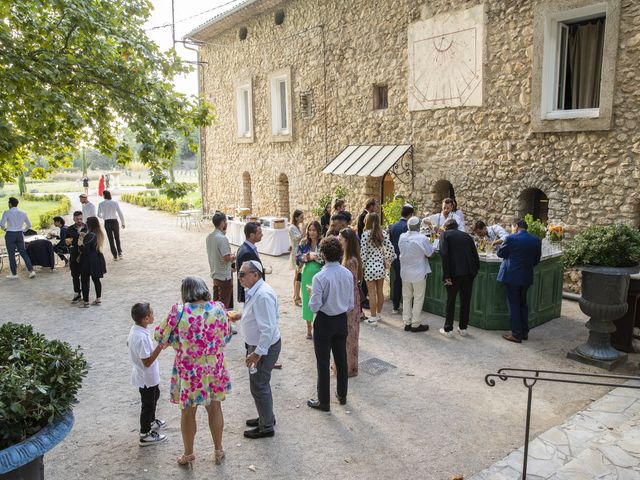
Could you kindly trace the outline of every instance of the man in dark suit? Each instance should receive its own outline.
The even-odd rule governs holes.
[[[520,344],[523,340],[527,340],[529,331],[528,318],[527,291],[533,282],[534,268],[539,262],[541,257],[541,240],[528,233],[528,225],[524,220],[516,219],[512,227],[513,234],[509,235],[497,251],[497,255],[504,259],[500,267],[497,280],[505,285],[506,289],[511,326],[511,332],[503,335],[503,339]]]
[[[253,260],[257,261],[262,265],[256,245],[262,238],[262,230],[260,224],[256,222],[247,222],[244,227],[245,241],[239,248],[236,254],[236,263],[235,268],[238,273],[244,262],[248,260]],[[244,303],[245,299],[245,293],[238,276],[237,297],[239,302]],[[264,279],[264,267],[262,270]]]
[[[70,253],[69,264],[74,292],[74,296],[72,300],[73,304],[80,302],[81,298],[81,272],[82,268],[79,259],[80,253],[78,245],[78,241],[81,233],[87,233],[87,228],[83,221],[83,216],[82,211],[75,211],[73,214],[73,225],[69,226],[66,230],[64,239]]]
[[[394,271],[394,281],[392,286],[391,284],[391,296],[393,307],[393,313],[399,313],[400,301],[402,297],[402,286],[400,260],[399,240],[401,235],[408,231],[407,220],[413,215],[414,211],[413,205],[405,204],[401,210],[401,218],[389,228],[390,240],[394,248],[396,254],[396,258],[391,265]]]
[[[439,246],[443,269],[443,278],[447,294],[446,318],[444,328],[440,328],[440,334],[452,338],[455,306],[457,296],[460,292],[460,315],[458,331],[462,336],[466,336],[469,319],[473,283],[480,266],[478,252],[472,237],[465,232],[458,230],[458,222],[452,218],[443,223],[445,230],[440,237]]]
[[[357,234],[360,239],[364,230],[365,220],[366,217],[369,213],[376,212],[377,208],[377,202],[375,198],[370,198],[366,203],[365,207],[358,217],[357,220]]]

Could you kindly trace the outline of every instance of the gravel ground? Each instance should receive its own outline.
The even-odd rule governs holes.
[[[315,364],[312,342],[305,340],[305,326],[291,300],[291,274],[287,257],[262,257],[265,264],[274,267],[268,279],[280,296],[283,370],[274,372],[272,383],[278,424],[275,438],[250,441],[243,438],[244,420],[256,415],[249,389],[248,374],[243,364],[243,341],[236,337],[225,350],[234,388],[223,404],[225,419],[224,446],[228,456],[222,466],[213,465],[213,448],[204,413],[200,411],[194,470],[189,472],[176,466],[175,459],[182,449],[178,407],[168,403],[168,383],[173,357],[168,349],[159,358],[162,382],[158,416],[168,421],[168,442],[149,448],[137,447],[139,393],[129,383],[130,369],[125,341],[131,324],[129,309],[136,301],[150,301],[159,320],[179,298],[180,280],[191,273],[209,278],[204,239],[210,227],[187,231],[178,227],[171,216],[122,203],[127,227],[122,233],[124,261],[107,263],[108,273],[103,282],[103,306],[83,309],[71,305],[71,280],[67,268],[39,272],[35,279],[28,280],[23,269],[17,282],[0,278],[0,297],[4,312],[1,319],[30,323],[45,335],[81,345],[91,367],[75,408],[76,423],[69,437],[45,457],[45,474],[49,480],[96,478],[100,479],[217,478],[294,479],[317,478],[396,478],[447,479],[456,471],[468,475],[483,469],[522,445],[527,390],[515,380],[490,388],[484,382],[484,375],[505,366],[586,371],[590,368],[566,359],[566,352],[586,338],[585,318],[575,303],[564,302],[562,317],[532,330],[529,341],[519,346],[502,340],[499,333],[471,328],[468,338],[447,339],[436,333],[444,319],[424,313],[424,321],[432,326],[430,333],[404,333],[400,316],[392,315],[388,303],[383,311],[384,321],[377,327],[361,325],[360,362],[376,358],[392,365],[388,371],[376,375],[363,370],[356,379],[350,379],[348,404],[342,408],[335,401],[330,414],[312,411],[304,403],[315,391]],[[604,388],[545,384],[535,386],[531,434],[548,430],[608,391]],[[619,373],[637,372],[638,355],[632,355],[629,362]]]

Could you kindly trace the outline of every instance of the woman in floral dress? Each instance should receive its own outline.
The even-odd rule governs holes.
[[[196,413],[198,405],[203,405],[207,410],[210,428],[214,443],[214,459],[217,465],[223,460],[222,438],[224,422],[220,403],[231,388],[230,378],[225,363],[223,349],[232,336],[228,316],[223,303],[211,301],[211,295],[205,282],[201,277],[189,276],[182,281],[182,304],[174,304],[166,319],[156,328],[155,339],[159,344],[172,346],[176,352],[172,373],[170,388],[170,401],[181,406],[181,429],[185,453],[176,459],[180,465],[190,465],[195,460],[194,449],[194,439],[196,431]]]
[[[354,288],[354,308],[347,313],[348,334],[346,343],[348,371],[348,376],[353,377],[358,375],[358,353],[359,331],[361,313],[360,300],[360,291],[359,286],[363,276],[362,264],[360,256],[360,250],[358,238],[355,232],[350,228],[345,228],[340,231],[339,239],[343,249],[343,256],[342,265],[348,269],[353,274]]]

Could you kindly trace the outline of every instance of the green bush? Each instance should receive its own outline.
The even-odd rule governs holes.
[[[140,206],[146,207],[153,210],[160,210],[175,214],[179,211],[189,209],[189,202],[182,200],[173,200],[161,195],[149,195],[148,192],[140,192],[146,194],[124,194],[120,197],[122,201]]]
[[[0,326],[0,401],[0,451],[22,441],[50,423],[53,419],[69,410],[77,400],[76,396],[87,373],[87,364],[79,347],[72,348],[68,343],[56,340],[48,340],[41,334],[34,332],[32,326],[12,323],[7,323]]]
[[[58,206],[55,208],[40,215],[38,228],[43,229],[50,228],[53,224],[53,217],[67,215],[71,209],[71,202],[66,195],[54,194],[38,195],[26,194],[21,197],[28,201],[41,201],[58,202]]]
[[[591,226],[576,236],[573,240],[566,242],[563,252],[563,260],[566,268],[570,268],[583,265],[614,267],[630,267],[640,264],[640,231],[624,224],[616,224],[605,226]]]
[[[401,216],[401,211],[403,206],[408,203],[413,206],[416,213],[419,210],[415,201],[399,195],[398,196],[386,198],[381,207],[385,226],[391,225],[399,220]]]
[[[312,209],[313,217],[320,218],[324,213],[324,209],[327,204],[331,204],[336,199],[343,199],[347,196],[348,192],[347,188],[342,186],[337,186],[333,193],[334,194],[328,193],[321,197],[318,202],[318,207]]]
[[[528,233],[538,237],[541,241],[545,238],[546,234],[546,228],[544,224],[538,219],[534,220],[532,214],[526,214],[524,219],[528,226]]]

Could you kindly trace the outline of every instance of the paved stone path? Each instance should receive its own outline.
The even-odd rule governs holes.
[[[527,480],[585,480],[589,479],[612,480],[631,480],[640,478],[640,390],[623,388],[616,388],[584,410],[574,415],[561,425],[551,428],[529,443],[529,455]],[[523,455],[522,447],[487,469],[473,476],[470,480],[516,480],[521,479]],[[640,382],[627,382],[631,385],[640,385]]]
[[[168,442],[154,447],[138,448],[139,392],[129,384],[130,368],[125,341],[131,325],[129,309],[136,301],[150,301],[159,320],[179,298],[180,280],[191,273],[208,278],[208,266],[204,244],[208,229],[187,231],[177,227],[173,216],[122,203],[127,227],[122,233],[124,261],[108,261],[102,306],[83,309],[70,305],[71,283],[68,270],[42,271],[31,281],[22,270],[18,282],[0,278],[0,320],[30,323],[47,336],[81,345],[91,367],[74,410],[77,421],[69,437],[44,458],[47,480],[86,479],[140,479],[187,478],[195,480],[215,478],[288,479],[388,479],[416,478],[442,480],[459,471],[468,477],[522,446],[527,390],[515,382],[491,389],[484,384],[484,375],[505,366],[584,371],[596,371],[566,359],[566,352],[586,338],[585,319],[574,302],[563,303],[563,316],[531,331],[530,340],[520,346],[503,341],[498,333],[471,328],[469,337],[447,339],[436,333],[444,320],[424,313],[433,330],[425,334],[404,333],[400,317],[391,314],[389,304],[383,310],[384,321],[376,328],[362,324],[360,342],[361,375],[350,380],[348,404],[343,408],[334,402],[330,415],[307,409],[305,402],[315,391],[315,361],[311,342],[304,339],[305,327],[291,299],[291,278],[287,257],[263,257],[264,263],[274,268],[268,280],[280,295],[283,370],[274,373],[273,384],[277,426],[276,437],[252,442],[243,439],[244,420],[256,415],[249,391],[247,370],[243,365],[243,340],[236,338],[225,349],[234,389],[223,404],[225,419],[224,445],[228,455],[223,465],[217,468],[212,461],[212,443],[202,411],[198,414],[197,460],[192,473],[178,468],[174,462],[182,447],[178,408],[167,401],[168,382],[173,358],[170,350],[159,357],[162,382],[158,416],[168,421]],[[547,385],[536,386],[533,416],[532,437],[561,423],[607,392],[607,388]],[[639,356],[634,355],[620,373],[634,374]]]

